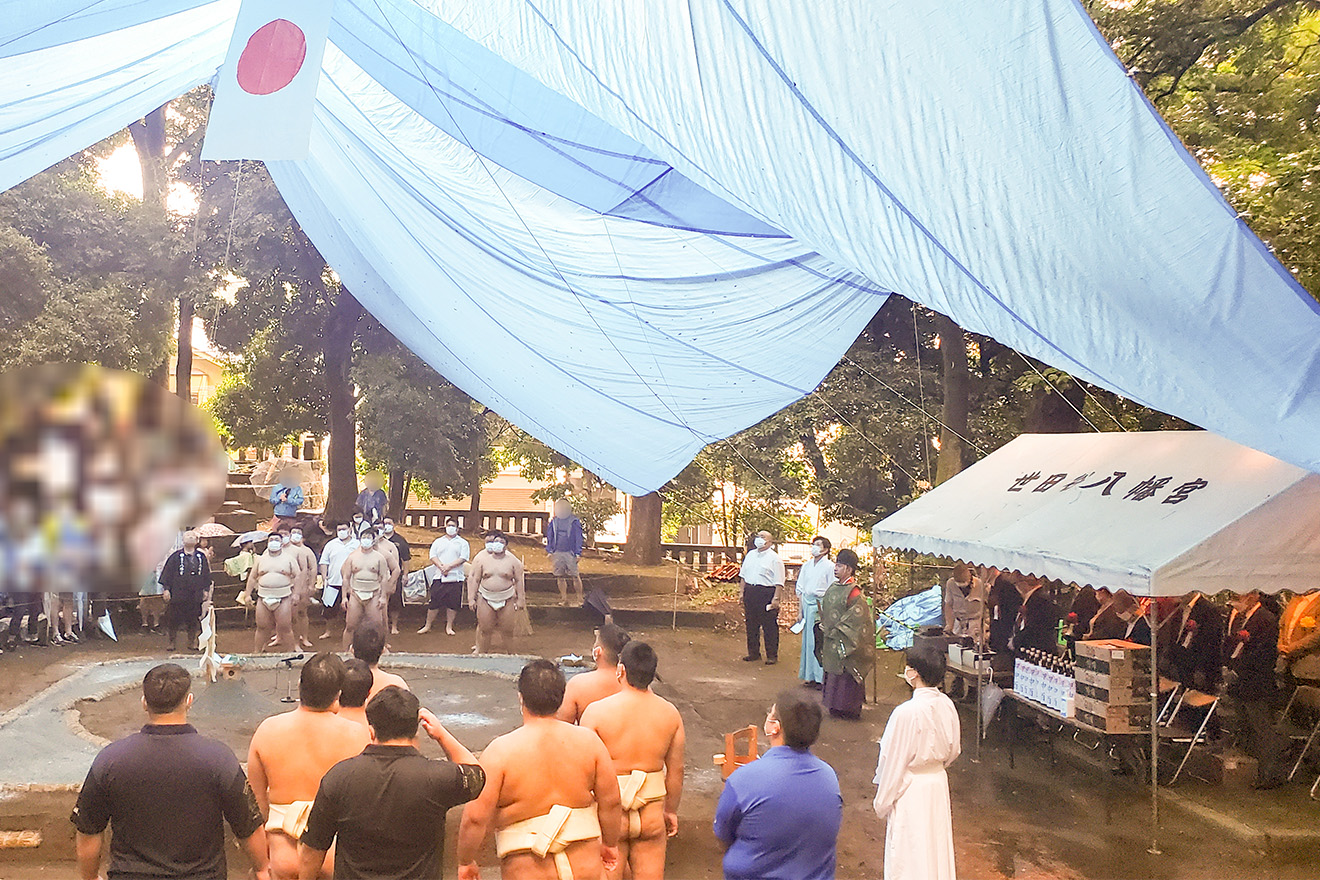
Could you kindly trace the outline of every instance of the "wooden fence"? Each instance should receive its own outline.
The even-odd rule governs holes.
[[[661,548],[664,557],[678,561],[690,567],[698,569],[708,569],[724,562],[741,562],[746,550],[741,547],[694,544],[662,543]],[[598,541],[596,545],[598,549],[623,552],[626,547],[626,543]]]
[[[404,511],[401,522],[406,526],[442,529],[446,518],[453,517],[463,532],[470,534],[479,533],[488,529],[497,529],[508,534],[543,536],[546,532],[546,526],[549,515],[546,511],[480,511],[474,519],[470,511],[461,511],[426,508],[409,508]]]

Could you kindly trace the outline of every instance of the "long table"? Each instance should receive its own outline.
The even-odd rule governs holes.
[[[1073,717],[1062,717],[1055,710],[1025,697],[1011,689],[1006,689],[1005,696],[1013,710],[1009,725],[1008,737],[1010,768],[1015,767],[1016,744],[1021,728],[1020,722],[1028,718],[1039,717],[1058,725],[1055,734],[1069,728],[1073,729],[1072,739],[1088,749],[1107,748],[1107,753],[1116,758],[1125,769],[1132,773],[1139,785],[1145,784],[1149,777],[1149,754],[1150,730],[1119,733],[1103,730]],[[1078,738],[1083,734],[1096,739],[1096,745],[1089,746]],[[1050,738],[1051,761],[1055,761],[1054,740]]]

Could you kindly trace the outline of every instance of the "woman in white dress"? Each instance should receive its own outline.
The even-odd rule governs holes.
[[[914,689],[910,699],[893,710],[880,742],[880,756],[874,781],[878,786],[873,806],[878,817],[886,822],[884,880],[955,880],[951,811],[946,768],[960,755],[960,719],[952,701],[935,687],[943,682],[946,654],[930,647],[922,646],[908,650],[904,677]]]

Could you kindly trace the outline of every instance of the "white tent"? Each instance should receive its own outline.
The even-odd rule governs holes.
[[[1205,431],[1023,435],[873,527],[873,546],[913,550],[1077,583],[1125,589],[1139,596],[1176,596],[1194,589],[1207,593],[1248,588],[1303,591],[1320,585],[1320,476]]]

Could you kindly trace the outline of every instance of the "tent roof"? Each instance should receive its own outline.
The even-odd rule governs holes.
[[[1195,589],[1208,593],[1251,588],[1301,591],[1316,586],[1320,556],[1320,476],[1208,432],[1172,432],[1023,435],[874,526],[872,536],[874,546],[912,550],[1080,583],[1124,589],[1138,595],[1173,596]]]

